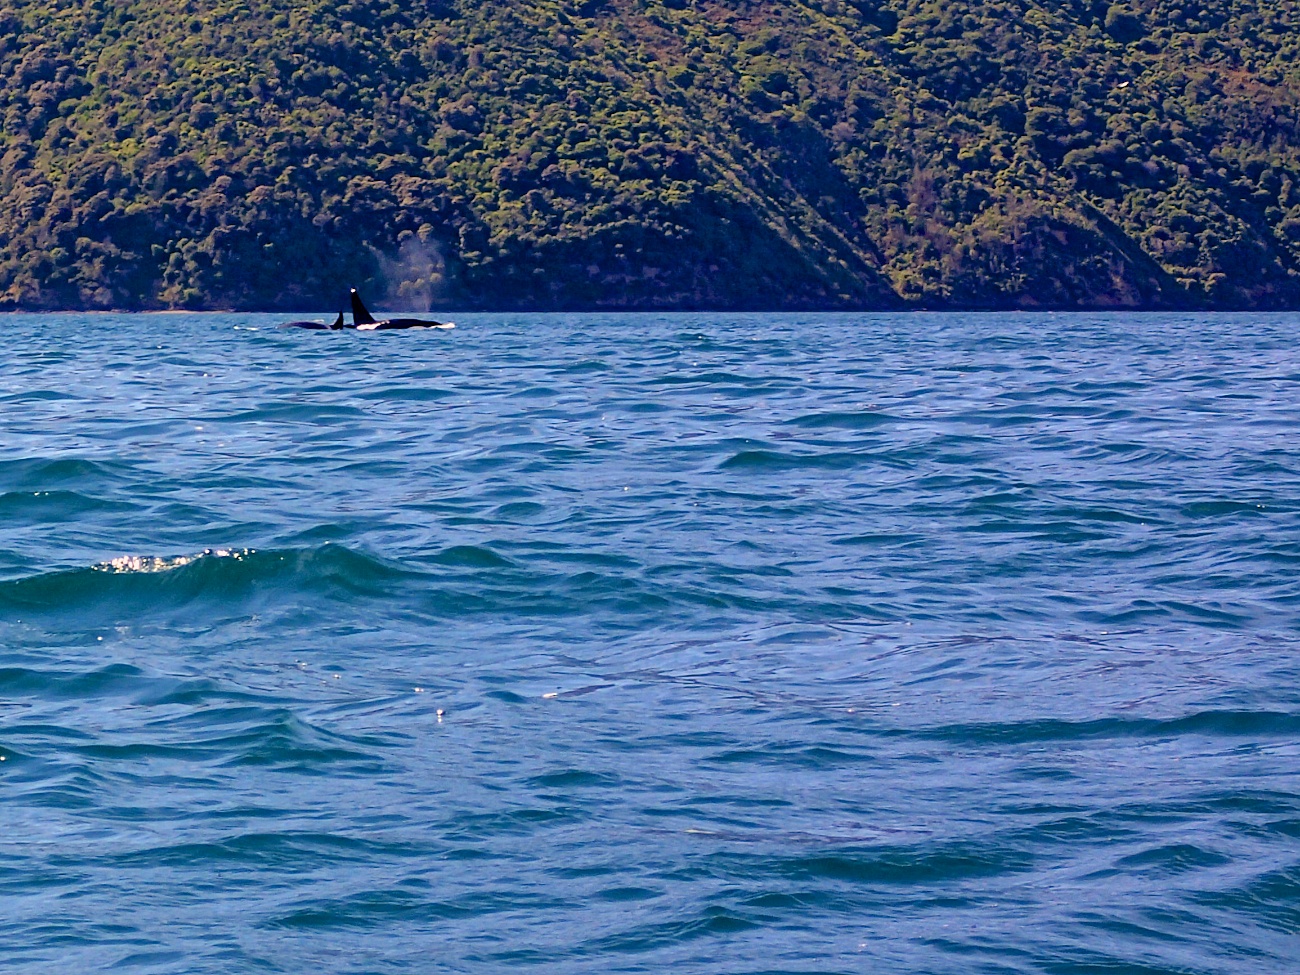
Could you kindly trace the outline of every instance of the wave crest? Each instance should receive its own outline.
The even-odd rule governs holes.
[[[197,560],[206,557],[242,560],[256,554],[256,549],[229,550],[225,549],[206,549],[194,555],[168,557],[129,555],[124,555],[92,566],[91,571],[115,573],[152,573],[170,571],[191,564]]]
[[[87,567],[48,571],[0,583],[0,605],[38,614],[100,611],[117,618],[170,610],[206,601],[220,612],[240,611],[240,605],[249,599],[273,597],[277,593],[372,596],[388,594],[397,582],[420,573],[331,542],[311,548],[275,550],[241,549],[209,549],[186,555],[125,554]]]

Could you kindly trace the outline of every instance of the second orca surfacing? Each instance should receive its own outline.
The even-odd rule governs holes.
[[[376,320],[362,302],[357,291],[354,287],[350,292],[351,311],[353,320],[351,324],[345,323],[342,310],[332,324],[314,320],[301,320],[282,323],[282,327],[293,327],[311,330],[343,330],[348,329],[362,331],[425,328],[450,329],[454,327],[454,323],[412,318],[395,318]]]
[[[293,327],[311,330],[339,330],[353,327],[345,324],[342,311],[341,310],[332,324],[317,320],[299,320],[281,323],[280,327]]]

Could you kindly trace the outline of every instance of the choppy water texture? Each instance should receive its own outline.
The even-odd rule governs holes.
[[[466,317],[453,333],[306,333],[274,329],[273,317],[209,316],[11,316],[0,321],[0,941],[5,972],[243,973],[540,972],[1267,973],[1295,971],[1300,952],[1300,316]]]

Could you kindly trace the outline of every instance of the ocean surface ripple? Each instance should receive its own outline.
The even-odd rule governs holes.
[[[1295,971],[1300,946],[1300,315],[738,315],[461,316],[454,333],[300,333],[257,315],[5,315],[0,384],[0,929],[4,972],[232,973],[607,972],[1209,975]]]

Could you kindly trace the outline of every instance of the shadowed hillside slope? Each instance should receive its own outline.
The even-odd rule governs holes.
[[[389,306],[529,308],[1300,307],[1300,3],[1292,0],[1136,0],[1131,6],[1073,0],[732,0],[545,0],[488,4],[457,0],[77,0],[9,0],[0,16],[0,308],[322,308],[350,281],[386,293]]]

